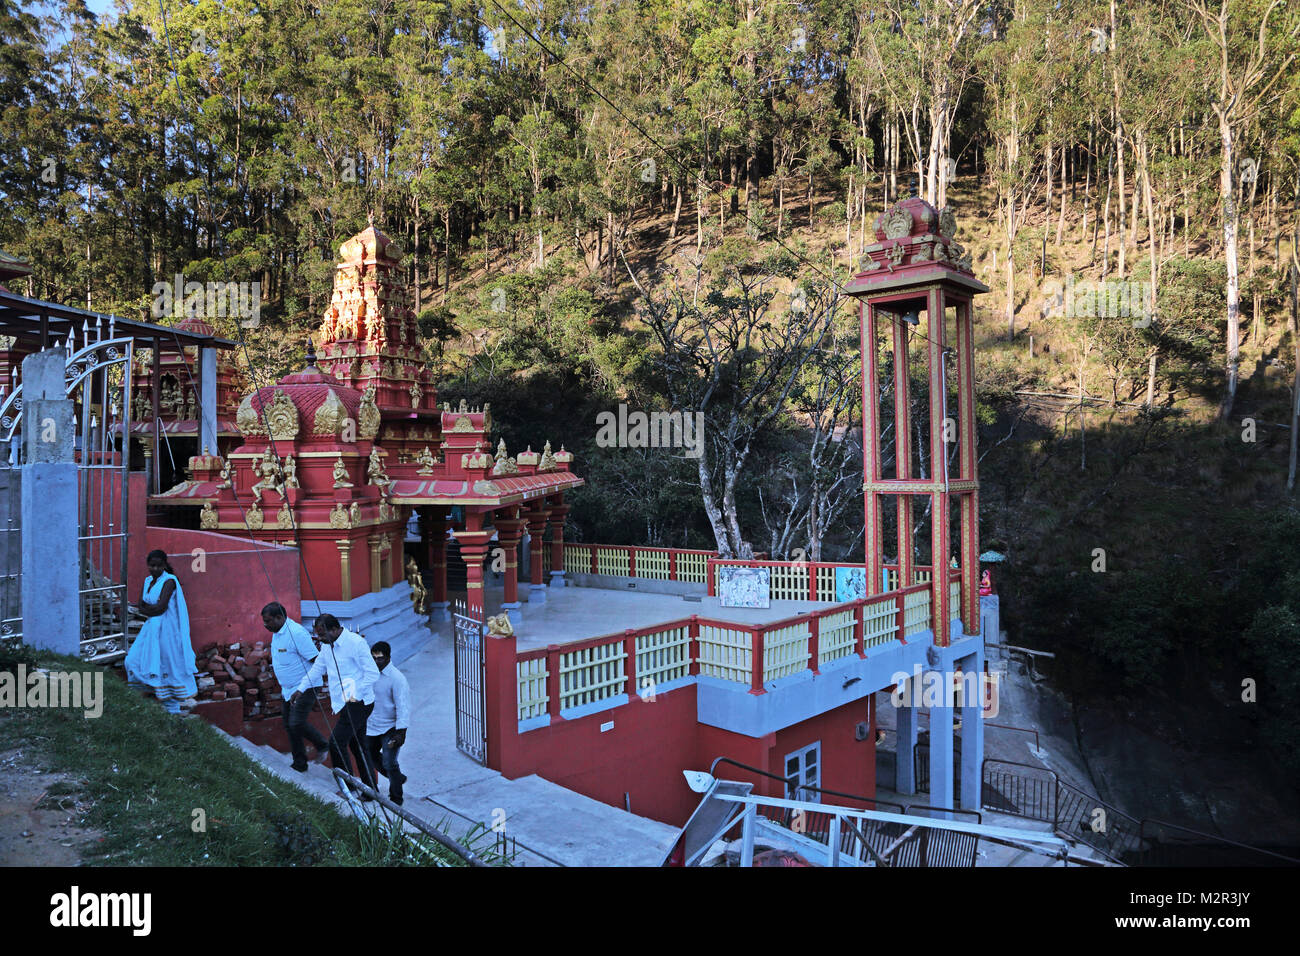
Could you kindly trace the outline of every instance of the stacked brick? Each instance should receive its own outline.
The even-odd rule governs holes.
[[[198,686],[197,700],[201,701],[242,700],[245,720],[256,720],[280,716],[283,705],[283,694],[270,666],[270,651],[265,642],[219,644],[197,654]]]

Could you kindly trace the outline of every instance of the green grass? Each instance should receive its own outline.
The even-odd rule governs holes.
[[[87,808],[78,823],[103,833],[102,841],[82,853],[86,864],[169,866],[400,865],[464,865],[453,853],[429,841],[427,848],[406,835],[389,835],[376,823],[363,827],[301,789],[276,778],[225,741],[199,717],[182,718],[165,713],[157,702],[140,696],[112,674],[105,674],[102,716],[88,720],[80,709],[0,709],[0,752],[23,747],[27,765],[72,775],[79,783],[80,805]],[[39,662],[53,670],[84,671],[95,667],[69,657],[40,653]]]

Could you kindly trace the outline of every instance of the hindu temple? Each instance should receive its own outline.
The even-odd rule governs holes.
[[[331,296],[318,339],[308,343],[304,367],[273,384],[251,390],[235,406],[235,393],[218,385],[218,422],[232,421],[237,435],[229,447],[205,448],[189,459],[189,476],[149,500],[151,505],[189,510],[198,528],[300,549],[303,618],[330,612],[376,641],[419,623],[415,610],[446,608],[448,545],[464,560],[469,608],[483,613],[483,565],[491,549],[501,548],[504,565],[504,611],[519,608],[518,548],[527,528],[532,552],[528,585],[544,600],[543,534],[549,528],[554,547],[561,547],[565,491],[583,483],[571,470],[572,455],[545,442],[512,456],[501,440],[493,448],[491,408],[438,406],[435,386],[421,354],[415,316],[397,271],[403,251],[373,225],[342,244]],[[421,575],[405,580],[403,541],[412,511],[419,516]],[[186,421],[183,384],[178,380],[168,406],[173,421]]]

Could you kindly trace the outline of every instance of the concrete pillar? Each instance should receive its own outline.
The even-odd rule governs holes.
[[[201,347],[199,351],[199,450],[207,449],[209,454],[218,455],[217,432],[217,350],[212,347]]]
[[[447,598],[446,569],[446,508],[426,508],[421,511],[420,521],[425,545],[430,577],[431,610],[439,613],[445,611],[449,605]]]
[[[518,517],[518,507],[508,509],[500,516],[494,519],[499,545],[504,552],[503,610],[516,626],[521,622],[519,611],[520,605],[518,598],[518,546],[526,521]]]
[[[516,657],[517,651],[515,635],[499,636],[485,634],[483,638],[484,652],[484,704],[486,731],[486,763],[489,768],[499,771],[509,780],[522,775],[517,767],[518,717],[518,686]]]
[[[529,530],[531,550],[529,564],[530,574],[529,603],[544,603],[546,595],[543,552],[544,544],[543,537],[547,522],[549,511],[538,502],[526,515]]]
[[[565,587],[564,569],[563,538],[564,519],[570,509],[569,505],[561,503],[551,507],[549,521],[551,529],[552,539],[551,585],[555,587]]]
[[[340,539],[335,542],[339,552],[340,570],[340,600],[349,602],[352,598],[352,588],[350,559],[351,541],[347,539]]]
[[[918,739],[919,723],[919,708],[905,705],[897,709],[896,715],[897,743],[896,766],[896,790],[903,794],[916,794],[915,750]],[[913,685],[913,681],[909,679],[900,686],[900,696],[905,703],[913,699],[913,695],[919,695],[921,688]]]
[[[488,551],[492,532],[482,530],[484,515],[466,510],[465,529],[454,532],[466,565],[467,581],[467,603],[469,615],[483,621],[485,613],[483,570],[483,563]]]
[[[960,803],[961,809],[980,810],[982,801],[982,766],[984,758],[983,681],[984,652],[981,648],[975,653],[961,660],[965,691],[961,713],[961,772]],[[973,681],[968,675],[974,675]]]
[[[378,535],[372,535],[367,538],[370,551],[370,584],[369,593],[375,593],[383,590],[382,575],[382,563],[381,550],[383,543],[382,537]]]
[[[930,707],[930,806],[949,808],[954,808],[954,731],[953,726],[954,708],[941,705]],[[946,703],[951,692],[942,682],[941,700]],[[951,681],[951,676],[945,671],[940,671],[943,681]],[[939,818],[950,818],[952,815],[940,814]]]
[[[65,397],[65,356],[63,350],[55,349],[27,356],[23,362],[23,438],[27,460],[21,478],[21,524],[23,641],[30,646],[75,656],[80,654],[79,534],[78,469],[74,459],[75,404]]]

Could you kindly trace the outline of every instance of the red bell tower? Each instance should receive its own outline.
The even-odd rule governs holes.
[[[931,571],[930,622],[937,646],[949,645],[950,620],[960,615],[965,635],[980,633],[978,493],[972,315],[972,297],[989,289],[972,274],[970,257],[955,240],[956,219],[947,207],[940,213],[915,195],[892,206],[875,221],[876,242],[866,248],[862,271],[846,289],[861,300],[861,347],[863,362],[864,491],[866,518],[866,556],[870,594],[885,590],[883,550],[887,507],[892,498],[898,562],[896,588],[919,584],[914,539],[917,506],[928,500],[931,530],[929,546]],[[917,348],[924,354],[923,390],[913,397],[912,357]],[[958,609],[953,607],[949,563],[956,556],[961,567]],[[954,549],[951,521],[954,502],[959,510],[959,543]],[[886,468],[884,450],[891,431],[894,443],[893,467]],[[892,391],[892,417],[882,405],[883,389]],[[913,404],[928,408],[928,414],[913,415]]]

